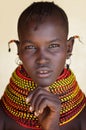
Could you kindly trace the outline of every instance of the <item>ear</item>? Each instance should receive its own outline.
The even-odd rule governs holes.
[[[69,59],[72,54],[73,47],[74,41],[74,37],[70,37],[68,41],[67,39],[67,59]]]
[[[20,43],[17,39],[15,42],[17,46],[17,55],[19,55],[19,45]]]

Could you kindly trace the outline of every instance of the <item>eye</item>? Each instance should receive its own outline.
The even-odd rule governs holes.
[[[27,45],[26,47],[25,45],[25,50],[31,49],[35,49],[37,48],[33,45]]]
[[[53,43],[49,45],[49,48],[56,48],[60,47],[60,45],[56,43]]]

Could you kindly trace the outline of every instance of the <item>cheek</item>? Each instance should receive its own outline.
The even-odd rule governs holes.
[[[54,64],[54,70],[57,76],[59,76],[62,72],[64,68],[66,59],[66,57],[65,53],[60,53],[62,54],[58,54],[57,57],[58,58],[55,58],[53,62]]]
[[[64,65],[66,60],[66,53],[62,53],[64,52],[57,54],[57,57],[56,55],[54,60],[56,61],[57,65]]]
[[[20,60],[24,63],[22,64],[25,64],[32,63],[33,59],[33,57],[32,59],[29,53],[27,53],[21,52],[19,55]]]
[[[60,57],[59,55],[59,59],[62,65],[63,64],[64,66],[66,59],[66,54],[63,53],[63,55],[62,53]]]
[[[30,73],[30,71],[32,71],[34,63],[34,58],[32,58],[28,55],[20,55],[20,58],[26,71],[28,72],[26,73]]]

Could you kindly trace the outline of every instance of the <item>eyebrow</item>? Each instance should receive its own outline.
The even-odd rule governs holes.
[[[35,43],[30,40],[25,40],[20,43],[27,44],[25,43],[30,43],[34,44]],[[55,42],[58,41],[62,41],[60,39],[56,38],[54,39],[49,41],[49,43]]]
[[[52,42],[61,41],[61,40],[57,38],[52,40],[51,39],[50,44]]]
[[[27,43],[35,43],[30,40],[23,40],[25,41],[20,42],[24,44]]]

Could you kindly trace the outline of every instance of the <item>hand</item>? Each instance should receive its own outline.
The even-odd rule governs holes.
[[[44,130],[59,130],[59,127],[58,122],[59,124],[60,110],[61,104],[59,99],[58,96],[51,93],[45,89],[41,87],[39,87],[36,89],[31,93],[29,95],[26,100],[27,104],[29,102],[31,103],[30,110],[32,112],[34,111],[35,116],[37,116],[41,126]]]

